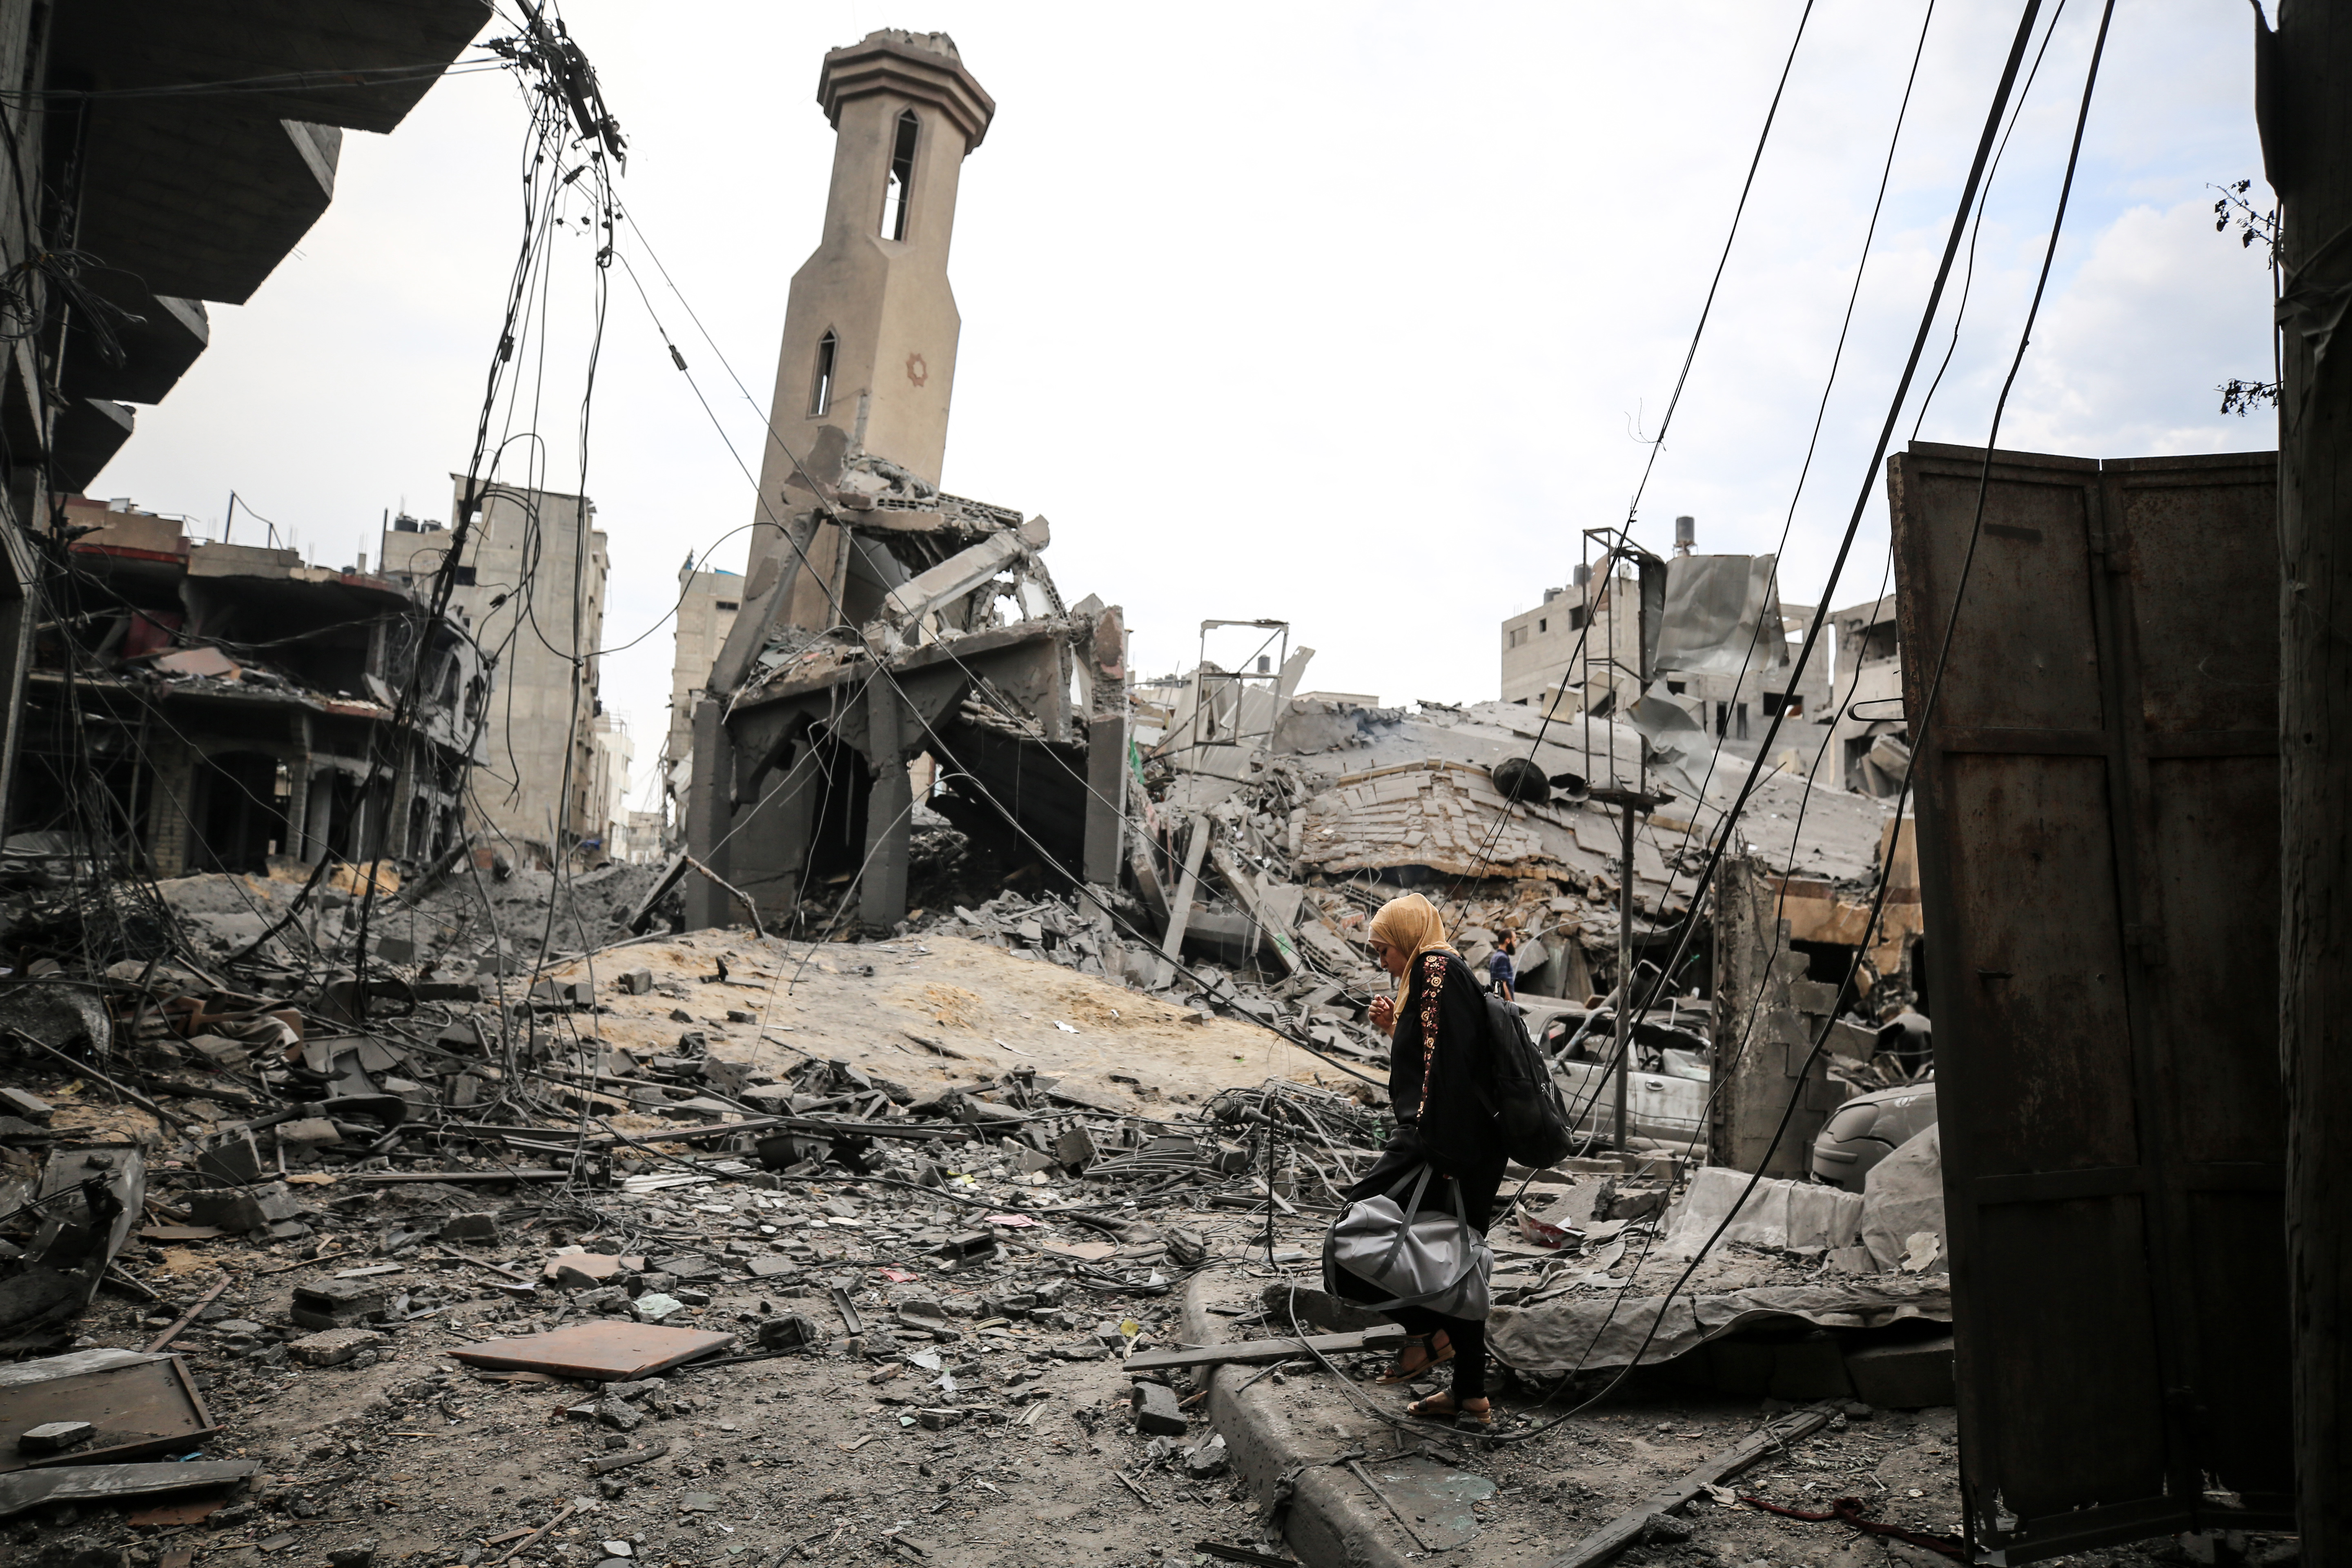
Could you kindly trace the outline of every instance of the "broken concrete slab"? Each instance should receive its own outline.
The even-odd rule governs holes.
[[[289,1342],[287,1346],[288,1352],[296,1361],[305,1365],[321,1367],[344,1365],[383,1342],[387,1336],[373,1331],[352,1327],[327,1330]]]
[[[257,1187],[202,1190],[188,1194],[186,1199],[191,1223],[215,1226],[228,1232],[248,1232],[294,1218],[300,1211],[300,1204],[285,1183],[271,1183]]]
[[[49,1047],[70,1053],[102,1055],[111,1047],[112,1025],[100,996],[79,987],[9,981],[0,983],[0,1036],[17,1029]]]
[[[1927,1232],[1937,1243],[1928,1269],[1948,1270],[1939,1127],[1932,1125],[1908,1140],[1872,1168],[1864,1179],[1860,1238],[1878,1269],[1903,1268],[1913,1237]]]
[[[296,1326],[320,1331],[341,1329],[383,1316],[387,1292],[383,1287],[357,1279],[331,1279],[295,1288],[289,1314]]]
[[[0,1476],[0,1517],[8,1517],[47,1504],[149,1497],[230,1486],[247,1479],[260,1468],[257,1460],[201,1460],[184,1463],[149,1463],[41,1468]]]
[[[551,1256],[542,1268],[542,1278],[569,1289],[593,1289],[606,1284],[625,1275],[645,1271],[647,1260],[643,1257],[584,1251],[576,1251]]]
[[[1188,1423],[1172,1389],[1157,1382],[1138,1382],[1132,1385],[1130,1398],[1138,1434],[1145,1436],[1182,1436],[1188,1431]]]
[[[1724,1166],[1706,1166],[1694,1173],[1690,1184],[1669,1215],[1666,1234],[1658,1249],[1662,1256],[1685,1258],[1695,1256],[1723,1226],[1720,1240],[1771,1248],[1852,1247],[1861,1238],[1863,1195],[1792,1179],[1769,1178],[1752,1181],[1748,1173]]]
[[[54,1114],[54,1107],[26,1090],[16,1087],[0,1086],[0,1110],[38,1126],[47,1126]]]
[[[97,1430],[92,1423],[86,1420],[61,1420],[46,1422],[26,1429],[17,1435],[16,1447],[19,1452],[28,1455],[44,1456],[65,1452],[88,1443]]]

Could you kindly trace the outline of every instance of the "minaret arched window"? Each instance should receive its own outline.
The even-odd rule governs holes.
[[[809,409],[809,417],[822,417],[827,413],[834,390],[838,343],[835,332],[827,329],[817,344]]]
[[[907,237],[910,195],[919,130],[919,121],[912,109],[902,111],[897,121],[880,226],[881,237],[901,241]]]

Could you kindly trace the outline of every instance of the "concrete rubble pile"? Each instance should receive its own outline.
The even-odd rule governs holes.
[[[688,1561],[732,1541],[769,1562],[827,1559],[853,1542],[929,1557],[956,1541],[1027,1548],[1056,1499],[1106,1513],[1147,1499],[1146,1535],[1278,1552],[1288,1521],[1236,1467],[1249,1442],[1239,1393],[1346,1409],[1389,1358],[1397,1331],[1311,1287],[1320,1231],[1390,1130],[1379,1094],[1278,1078],[1204,1097],[1030,1064],[979,1072],[935,1042],[893,1075],[762,1037],[748,1053],[734,1020],[672,1030],[662,1055],[601,1043],[622,1014],[698,1026],[718,994],[793,954],[776,947],[668,949],[612,948],[604,983],[540,982],[501,1018],[457,998],[362,1017],[200,988],[166,965],[110,974],[104,1005],[29,984],[8,994],[3,1302],[41,1304],[0,1326],[21,1362],[0,1372],[0,1422],[35,1468],[0,1467],[0,1510],[18,1543],[53,1554],[119,1547],[158,1527],[198,1531],[207,1546],[457,1563],[512,1547],[551,1564],[578,1557]],[[1560,1303],[1637,1291],[1643,1260],[1675,1232],[1676,1159],[1601,1154],[1529,1173],[1493,1228],[1504,1387],[1538,1394],[1552,1368],[1516,1350]],[[1706,1375],[1743,1390],[1782,1352],[1753,1349],[1759,1321],[1783,1334],[1828,1267],[1817,1247],[1760,1234],[1726,1256],[1755,1274],[1738,1322],[1704,1324]],[[1579,1528],[1499,1455],[1475,1463],[1493,1503],[1445,1525],[1501,1539]],[[838,1461],[895,1453],[921,1504],[852,1517]],[[971,916],[1034,927],[1040,958],[1111,999],[1125,993],[1049,956],[1076,950],[1076,920],[1034,904]],[[1936,1316],[1925,1286],[1862,1327]],[[449,1443],[481,1444],[474,1475],[445,1475]],[[1841,1387],[1853,1420],[1875,1414],[1861,1372]],[[828,960],[907,956],[905,943],[831,948]],[[1868,1387],[1916,1394],[1891,1372]]]

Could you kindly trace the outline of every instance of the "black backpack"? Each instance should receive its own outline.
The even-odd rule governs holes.
[[[1490,1068],[1484,1093],[1504,1150],[1512,1160],[1538,1170],[1567,1155],[1574,1145],[1569,1114],[1559,1090],[1515,1005],[1491,993],[1485,997]]]

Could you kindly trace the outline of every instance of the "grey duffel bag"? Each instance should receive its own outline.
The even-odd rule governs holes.
[[[1491,1310],[1488,1282],[1493,1256],[1485,1237],[1470,1226],[1461,1208],[1458,1184],[1448,1184],[1454,1199],[1451,1211],[1421,1207],[1433,1171],[1426,1163],[1402,1176],[1387,1193],[1352,1202],[1333,1224],[1326,1249],[1329,1262],[1387,1293],[1391,1299],[1370,1304],[1376,1311],[1408,1306],[1426,1308],[1443,1316],[1467,1321],[1484,1321]],[[1401,1205],[1397,1198],[1410,1184],[1411,1194]]]

